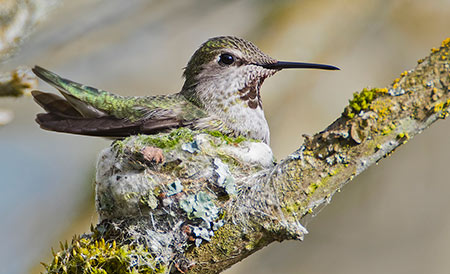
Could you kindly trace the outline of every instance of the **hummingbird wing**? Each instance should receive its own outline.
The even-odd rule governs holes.
[[[37,66],[32,70],[36,75],[59,90],[64,97],[55,94],[38,91],[32,91],[34,99],[46,112],[37,115],[36,121],[44,129],[54,131],[93,136],[116,137],[124,137],[137,134],[152,134],[183,126],[191,126],[195,120],[207,116],[205,112],[185,99],[181,94],[139,97],[130,97],[120,96],[101,90],[83,85],[63,78],[43,68]]]

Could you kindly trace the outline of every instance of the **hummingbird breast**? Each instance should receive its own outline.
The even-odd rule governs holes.
[[[263,109],[258,107],[255,109],[251,108],[246,101],[242,101],[238,96],[236,100],[227,107],[223,107],[223,104],[216,105],[216,110],[207,117],[199,119],[196,122],[195,128],[213,130],[218,130],[225,134],[237,136],[242,135],[244,137],[262,141],[268,145],[270,141],[270,134],[269,127],[264,115]],[[221,109],[223,111],[217,111]]]
[[[235,98],[231,105],[230,105],[222,118],[227,125],[234,130],[235,135],[242,135],[253,139],[260,140],[269,145],[270,139],[270,134],[269,127],[264,114],[263,110],[258,102],[254,100],[242,100],[240,95],[239,97]]]
[[[262,141],[268,144],[270,140],[270,134],[268,124],[265,117],[260,96],[260,88],[265,78],[269,76],[273,72],[262,71],[256,66],[247,66],[245,71],[236,70],[226,75],[220,75],[220,77],[214,77],[208,81],[201,81],[196,87],[196,93],[210,117],[207,118],[211,121],[202,121],[198,126],[207,127],[207,124],[213,125],[216,129],[226,133],[227,131],[234,135],[241,135],[250,138]]]

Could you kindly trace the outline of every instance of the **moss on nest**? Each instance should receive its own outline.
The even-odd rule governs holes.
[[[46,269],[45,273],[54,274],[64,274],[87,273],[97,274],[115,273],[119,274],[136,273],[144,273],[148,274],[159,273],[167,273],[167,266],[161,265],[156,262],[150,252],[142,246],[134,246],[125,244],[119,245],[114,241],[106,241],[102,238],[96,238],[91,234],[80,237],[74,237],[70,246],[66,243],[65,245],[61,244],[61,251],[57,252],[53,252],[53,259],[49,265],[43,264]]]
[[[240,135],[241,136],[233,137],[226,135],[219,131],[204,131],[207,133],[212,136],[220,138],[228,144],[238,144],[244,141],[249,140],[250,140],[254,142],[258,142],[257,140],[249,139]]]

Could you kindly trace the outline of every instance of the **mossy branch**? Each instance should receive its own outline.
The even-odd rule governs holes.
[[[0,97],[20,97],[29,92],[33,89],[37,87],[37,83],[38,81],[36,77],[29,68],[25,67],[20,67],[8,73],[0,74]]]
[[[20,97],[29,92],[37,86],[38,81],[36,77],[32,74],[30,69],[26,67],[20,67],[8,73],[0,74],[0,98],[9,97],[13,97],[15,98]],[[0,126],[7,124],[13,119],[13,112],[9,110],[4,109],[0,109]]]
[[[433,123],[448,116],[450,107],[450,76],[449,53],[450,37],[442,42],[440,49],[432,49],[431,55],[420,61],[414,70],[403,72],[388,88],[378,89],[365,89],[361,92],[355,94],[349,105],[345,109],[341,117],[323,131],[311,137],[307,137],[300,149],[288,157],[276,166],[270,178],[280,200],[283,211],[292,219],[296,216],[305,216],[313,213],[316,208],[329,201],[333,194],[371,165],[388,156],[399,146],[406,143],[409,139],[425,130]]]
[[[93,273],[100,273],[114,264],[117,273],[162,273],[175,272],[198,273],[218,273],[272,242],[293,239],[302,239],[307,230],[300,223],[329,202],[334,193],[371,165],[389,155],[397,148],[438,120],[447,117],[450,110],[450,76],[449,53],[450,39],[446,39],[439,49],[435,49],[411,71],[405,72],[387,88],[366,89],[356,94],[339,118],[323,131],[305,139],[304,145],[278,164],[273,164],[271,150],[264,144],[240,138],[223,138],[215,132],[195,132],[183,129],[155,137],[137,136],[116,143],[100,155],[97,168],[96,202],[101,222],[81,239],[75,238],[71,246],[64,246],[47,269],[49,273],[80,273],[87,270]],[[156,145],[163,149],[167,161],[162,165],[147,163],[142,156],[142,147]]]

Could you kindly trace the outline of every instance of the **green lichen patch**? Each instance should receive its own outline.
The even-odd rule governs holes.
[[[159,273],[168,273],[168,267],[161,265],[155,261],[153,256],[147,249],[142,246],[123,245],[119,245],[114,241],[106,241],[103,239],[95,239],[90,235],[86,235],[82,237],[75,236],[70,246],[66,244],[61,246],[61,251],[57,252],[53,252],[53,261],[48,265],[44,265],[46,269],[46,273],[53,274],[68,274],[85,273],[100,274],[115,273],[119,274],[136,273],[144,273],[148,274]]]
[[[378,88],[374,88],[370,89],[365,88],[360,92],[356,92],[353,94],[353,98],[349,101],[349,105],[345,108],[344,113],[345,116],[349,118],[353,118],[353,117],[361,112],[361,111],[369,109],[370,103],[380,95],[385,94],[389,91],[388,90],[384,88],[382,89]]]
[[[210,135],[221,139],[227,143],[228,144],[238,144],[244,141],[250,140],[251,141],[255,142],[259,142],[258,140],[248,139],[247,138],[240,135],[236,137],[231,137],[233,136],[226,135],[219,131],[206,131],[204,132]]]
[[[233,137],[225,134],[219,131],[210,131],[204,130],[200,131],[192,130],[188,128],[179,128],[173,130],[168,133],[162,133],[154,135],[141,135],[128,137],[122,140],[118,140],[113,143],[114,150],[120,155],[131,153],[138,153],[146,146],[150,146],[159,148],[166,152],[174,150],[180,147],[182,151],[186,151],[192,154],[199,153],[201,152],[194,138],[200,134],[207,134],[213,137],[211,140],[211,144],[214,148],[229,145],[237,146],[245,141],[256,142],[260,142],[259,140],[249,139],[242,136]]]
[[[123,154],[127,152],[135,152],[141,151],[142,147],[149,146],[160,148],[164,150],[169,150],[173,149],[182,144],[190,142],[193,140],[193,136],[199,132],[193,131],[187,128],[179,128],[173,130],[168,133],[163,133],[152,135],[143,135],[133,136],[126,138],[122,140],[117,140],[113,143],[113,147],[115,151],[119,154]],[[130,151],[130,142],[134,143],[134,149]]]
[[[189,129],[185,128],[180,128],[173,130],[168,134],[148,135],[140,135],[138,139],[139,142],[144,145],[157,147],[163,149],[173,149],[178,145],[184,143],[192,142],[193,138],[195,132]]]
[[[140,135],[139,141],[145,145],[154,146],[163,149],[172,149],[176,147],[181,144],[189,143],[193,141],[194,136],[200,133],[206,133],[214,137],[219,138],[228,144],[238,144],[250,139],[248,139],[242,136],[233,137],[225,134],[219,131],[197,131],[186,128],[179,128],[171,131],[170,133],[153,135]],[[257,141],[255,140],[250,140],[252,141]]]

